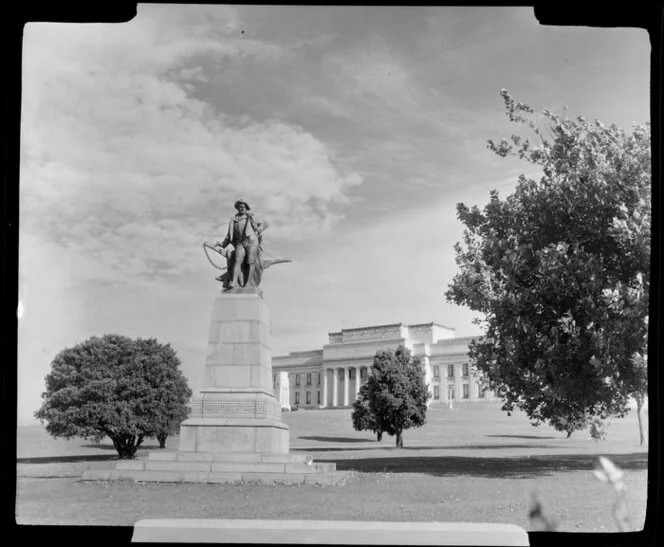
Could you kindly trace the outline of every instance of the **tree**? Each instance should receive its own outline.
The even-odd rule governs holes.
[[[155,436],[164,431],[171,432],[186,415],[186,404],[192,393],[180,369],[180,360],[169,344],[160,344],[154,339],[133,339],[115,334],[93,337],[72,348],[67,348],[58,353],[51,364],[51,371],[46,377],[46,390],[42,395],[43,403],[35,415],[42,423],[46,422],[46,429],[54,437],[110,438],[121,459],[132,459],[145,438]]]
[[[396,436],[396,448],[403,448],[403,431],[410,428],[424,426],[429,395],[428,390],[421,373],[420,361],[416,358],[411,358],[410,350],[400,345],[395,351],[389,350],[379,350],[375,355],[373,364],[366,385],[366,393],[369,409],[375,420],[377,430]]]
[[[361,386],[358,395],[358,397],[353,404],[353,409],[351,416],[353,427],[356,431],[360,431],[367,430],[375,433],[379,442],[382,440],[382,432],[378,427],[375,417],[371,411],[369,405],[368,392],[367,383]]]
[[[497,143],[489,140],[488,147],[501,157],[516,156],[540,168],[542,176],[538,181],[520,174],[515,192],[502,201],[494,190],[484,210],[457,204],[458,217],[464,225],[463,245],[456,243],[456,260],[460,269],[445,294],[448,300],[481,313],[484,336],[470,344],[470,360],[494,389],[508,412],[518,406],[537,424],[542,421],[560,425],[562,417],[581,426],[591,418],[627,414],[629,397],[636,399],[643,444],[642,408],[647,389],[647,349],[651,208],[650,125],[633,125],[631,132],[579,118],[565,119],[543,110],[546,127],[541,131],[528,104],[518,103],[503,89],[502,94],[509,120],[532,133],[532,138],[514,135]]]
[[[558,431],[565,432],[568,439],[575,431],[585,429],[589,424],[589,420],[586,412],[582,409],[574,411],[574,409],[571,409],[566,413],[555,412],[559,410],[559,409],[556,405],[551,405],[550,407],[553,411],[547,419],[548,423]]]
[[[166,444],[165,444],[168,437],[170,433],[169,432],[165,430],[161,430],[156,436],[157,439],[159,444],[159,448],[161,449],[165,448]]]
[[[159,365],[164,361],[169,362],[174,357],[177,361],[177,368],[181,363],[170,346],[162,346],[153,339],[148,340],[136,339],[135,343],[141,355],[151,355],[154,360],[152,364],[145,369],[146,378],[151,385],[156,386],[166,382],[172,392],[169,397],[153,397],[153,425],[156,432],[155,436],[161,448],[165,448],[165,443],[168,436],[178,433],[180,424],[187,418],[188,412],[187,404],[191,394],[186,379],[178,369],[176,369],[182,381],[178,381],[177,376],[169,376],[169,372],[174,372]]]

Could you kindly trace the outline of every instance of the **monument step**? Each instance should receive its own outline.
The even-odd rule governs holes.
[[[337,468],[335,463],[304,463],[300,462],[294,463],[264,462],[212,462],[190,461],[153,461],[117,462],[116,469],[123,470],[170,471],[217,472],[224,472],[243,473],[247,472],[264,473],[303,473],[307,474],[333,471]]]
[[[261,462],[278,463],[308,463],[313,461],[313,456],[309,454],[276,453],[208,452],[192,452],[182,451],[172,452],[150,451],[147,457],[147,461],[179,461],[212,462],[246,462],[257,463]]]
[[[244,482],[294,484],[317,484],[334,485],[339,484],[348,479],[352,473],[347,471],[330,471],[315,473],[292,473],[228,472],[218,472],[159,470],[113,469],[115,470],[91,470],[83,472],[82,481],[117,481],[128,480],[136,482],[183,483],[240,483]]]

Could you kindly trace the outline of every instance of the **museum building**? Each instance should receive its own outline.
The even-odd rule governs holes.
[[[292,352],[288,355],[272,357],[272,365],[275,396],[281,390],[282,407],[317,408],[341,408],[351,406],[357,397],[361,386],[366,382],[376,351],[383,349],[395,349],[401,345],[409,349],[412,355],[420,359],[424,381],[429,387],[431,395],[430,404],[450,404],[495,400],[493,393],[475,376],[469,363],[468,345],[474,337],[455,337],[454,329],[434,322],[422,324],[406,325],[401,323],[360,328],[343,329],[338,332],[329,333],[329,343],[317,350]],[[283,389],[287,386],[287,396]]]

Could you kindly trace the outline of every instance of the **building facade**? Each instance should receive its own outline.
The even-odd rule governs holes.
[[[381,349],[395,349],[400,345],[407,347],[414,357],[420,358],[423,378],[431,394],[430,404],[468,403],[496,399],[473,372],[468,361],[468,345],[473,337],[455,338],[454,329],[433,322],[413,325],[395,324],[349,329],[329,333],[329,342],[320,349],[308,351],[293,352],[288,355],[272,357],[273,383],[277,387],[279,375],[288,374],[290,406],[305,408],[339,408],[351,406],[357,398],[361,385],[366,382],[376,352]]]

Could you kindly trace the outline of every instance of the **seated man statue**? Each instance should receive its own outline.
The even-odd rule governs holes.
[[[261,234],[269,226],[267,222],[260,219],[250,212],[250,207],[246,201],[239,199],[234,204],[237,213],[230,218],[227,234],[224,240],[216,245],[225,250],[229,245],[233,245],[234,251],[230,253],[221,253],[227,256],[228,266],[228,271],[233,273],[230,279],[225,285],[225,289],[231,290],[239,286],[259,286],[263,267],[261,260],[262,249],[261,244],[262,239]]]

